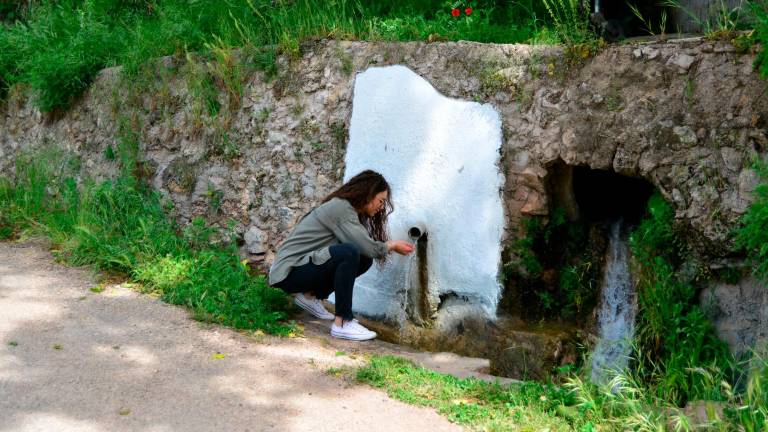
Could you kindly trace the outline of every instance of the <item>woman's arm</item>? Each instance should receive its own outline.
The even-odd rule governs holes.
[[[369,235],[366,229],[359,221],[357,214],[353,212],[345,212],[329,227],[341,243],[349,243],[353,244],[359,249],[361,254],[370,258],[379,258],[384,256],[388,253],[390,249],[387,244],[373,239]]]
[[[366,228],[360,223],[357,213],[347,200],[335,199],[317,208],[317,216],[320,223],[331,231],[341,243],[347,243],[354,244],[365,257],[376,258],[383,257],[391,250],[404,255],[413,252],[413,245],[406,241],[398,240],[391,240],[384,243],[371,238]]]

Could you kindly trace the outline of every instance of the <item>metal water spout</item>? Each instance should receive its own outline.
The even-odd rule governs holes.
[[[408,235],[411,240],[415,243],[426,234],[426,229],[425,225],[421,222],[417,222],[412,225],[408,230]]]

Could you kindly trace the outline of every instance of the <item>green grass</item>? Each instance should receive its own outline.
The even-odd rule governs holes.
[[[541,0],[552,19],[554,25],[554,29],[560,40],[568,46],[572,46],[592,42],[598,38],[591,29],[588,14],[588,10],[584,8],[579,0]]]
[[[61,151],[49,150],[42,154],[22,156],[16,165],[15,181],[0,178],[0,232],[5,237],[33,235],[45,235],[54,242],[59,258],[74,265],[88,265],[97,270],[123,273],[131,280],[140,283],[143,289],[157,293],[167,302],[187,306],[198,320],[219,323],[240,329],[259,329],[278,334],[288,334],[294,327],[285,321],[288,304],[284,293],[268,286],[262,275],[251,275],[246,265],[240,262],[234,240],[221,237],[201,219],[182,230],[169,220],[159,195],[128,174],[98,183],[87,180],[78,186],[74,179],[79,169],[75,159]]]
[[[723,398],[720,394],[710,394],[709,387],[702,382],[700,374],[695,373],[695,368],[712,367],[721,372],[724,380],[731,371],[731,361],[727,346],[716,336],[715,329],[698,304],[698,291],[708,279],[707,270],[696,263],[683,240],[677,235],[673,225],[674,212],[671,206],[657,193],[649,199],[647,216],[632,234],[630,242],[638,276],[638,307],[636,368],[643,382],[648,384],[658,396],[677,404],[701,398]],[[690,278],[681,277],[680,268],[684,263],[695,268],[697,274]]]
[[[754,191],[754,200],[741,220],[742,224],[736,232],[736,247],[740,250],[746,252],[748,259],[752,265],[753,273],[763,281],[768,283],[768,163],[764,161],[758,161],[753,165],[761,181]]]
[[[466,426],[473,430],[503,431],[524,430],[537,431],[547,427],[560,431],[578,430],[571,423],[571,418],[577,415],[571,407],[577,402],[567,390],[556,386],[530,382],[508,386],[488,383],[475,379],[458,379],[449,375],[440,374],[418,366],[407,360],[392,356],[373,356],[369,363],[357,372],[358,381],[386,390],[388,396],[412,404],[434,408],[453,422]]]
[[[755,60],[755,65],[759,70],[763,78],[768,77],[768,51],[764,48],[768,42],[768,1],[764,0],[757,0],[750,2],[750,4],[754,19],[754,37],[756,41],[762,44],[762,48],[759,50]]]
[[[358,40],[466,40],[509,43],[539,40],[547,33],[542,18],[547,15],[538,1],[509,2],[498,0],[473,0],[460,5],[473,7],[472,15],[451,16],[452,3],[439,0],[405,0],[397,2],[382,2],[366,0],[137,0],[63,0],[55,2],[31,2],[24,8],[0,10],[0,54],[0,97],[14,84],[26,84],[32,88],[39,108],[46,112],[69,107],[89,85],[101,68],[122,64],[125,74],[132,76],[140,73],[151,59],[169,55],[182,57],[191,52],[221,60],[232,47],[242,47],[253,54],[252,64],[274,77],[275,46],[282,53],[298,57],[303,43],[323,38]],[[230,69],[219,75],[222,80],[230,80],[228,88],[238,92],[237,71]]]
[[[711,411],[706,419],[689,418],[683,409],[663,397],[658,396],[633,374],[617,374],[605,386],[595,386],[576,374],[571,375],[563,386],[528,381],[506,385],[485,382],[475,379],[460,379],[423,368],[407,360],[392,356],[372,356],[367,365],[357,370],[357,381],[385,390],[389,396],[407,403],[433,408],[453,422],[477,431],[576,431],[583,432],[606,431],[688,431],[701,430],[722,431],[741,430],[751,432],[765,430],[768,413],[768,360],[759,354],[753,359],[747,379],[746,390],[737,394],[727,382],[718,381],[719,374],[711,369],[697,368],[691,372],[699,376],[710,392],[723,394],[721,415]],[[706,422],[708,427],[702,427],[701,422]]]

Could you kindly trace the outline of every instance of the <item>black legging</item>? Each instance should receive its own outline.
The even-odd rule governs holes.
[[[352,319],[352,296],[355,279],[367,271],[372,266],[372,259],[361,255],[355,245],[343,243],[329,247],[331,259],[321,265],[317,265],[311,262],[301,266],[292,268],[288,276],[282,281],[274,285],[289,293],[299,293],[310,292],[320,299],[326,299],[332,292],[336,292],[336,314],[346,321]]]

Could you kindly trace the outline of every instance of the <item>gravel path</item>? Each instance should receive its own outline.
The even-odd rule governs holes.
[[[185,311],[119,285],[94,293],[95,279],[87,270],[60,266],[40,244],[0,243],[0,431],[263,431],[453,431],[461,429],[429,409],[415,407],[390,399],[385,393],[326,373],[332,367],[361,365],[360,351],[401,352],[434,367],[465,365],[470,374],[483,364],[474,360],[460,361],[453,355],[408,352],[380,341],[368,345],[331,340],[323,324],[307,320],[306,337],[292,339],[248,336],[221,327],[202,324],[189,319]]]

